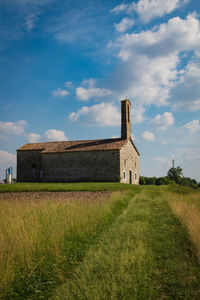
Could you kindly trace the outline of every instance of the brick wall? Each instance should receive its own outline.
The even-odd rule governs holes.
[[[92,151],[82,152],[54,153],[50,153],[42,154],[42,165],[43,181],[54,182],[65,182],[98,181],[111,181],[109,182],[119,181],[120,175],[119,150],[113,151]]]
[[[40,171],[42,168],[42,164],[40,150],[32,150],[30,151],[17,151],[17,181],[20,182],[30,182],[39,181],[40,179]]]

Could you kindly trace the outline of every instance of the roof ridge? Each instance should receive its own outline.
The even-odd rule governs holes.
[[[43,142],[29,143],[24,144],[26,145],[33,145],[46,144],[57,143],[72,142],[87,142],[96,141],[111,140],[123,140],[123,139],[119,137],[120,138],[108,138],[98,139],[82,140],[72,140],[56,141],[51,141]]]

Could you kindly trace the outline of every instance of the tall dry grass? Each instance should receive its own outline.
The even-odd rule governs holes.
[[[200,260],[200,193],[194,193],[192,194],[180,195],[174,194],[170,194],[169,201],[171,207],[173,212],[180,218],[181,222],[185,225],[187,229],[191,239],[195,246],[197,250],[199,258]]]
[[[26,201],[22,199],[22,201],[16,200],[1,200],[0,203],[0,298],[4,298],[12,287],[17,281],[22,279],[26,281],[39,269],[44,268],[49,264],[53,270],[54,275],[62,280],[63,275],[60,266],[69,261],[74,259],[69,255],[73,255],[73,241],[78,236],[80,239],[93,233],[101,222],[110,212],[110,203],[113,200],[100,202],[92,201],[86,201],[70,199],[64,200],[59,199],[53,200],[40,200],[30,199]]]

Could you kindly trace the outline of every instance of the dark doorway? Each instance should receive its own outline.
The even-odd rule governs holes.
[[[132,184],[132,172],[133,171],[129,170],[129,183]]]

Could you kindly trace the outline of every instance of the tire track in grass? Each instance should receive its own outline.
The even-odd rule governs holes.
[[[76,269],[72,277],[62,286],[57,289],[53,299],[86,299],[90,300],[111,299],[146,299],[200,299],[200,267],[192,245],[186,232],[178,220],[173,214],[166,200],[162,195],[162,191],[156,187],[145,187],[141,193],[132,198],[127,209],[118,217],[108,230],[101,235],[98,243],[92,246],[87,253],[83,261]]]

